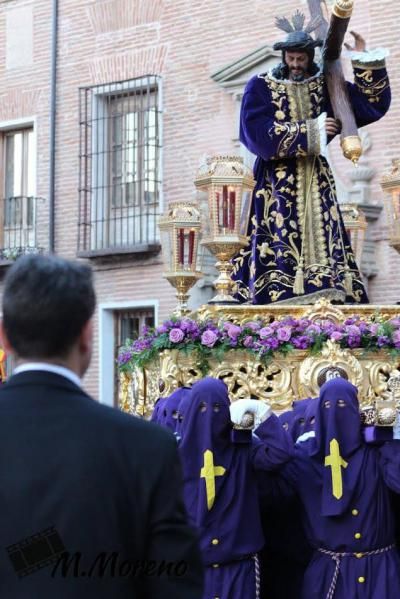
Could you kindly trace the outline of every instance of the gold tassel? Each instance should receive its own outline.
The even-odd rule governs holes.
[[[303,295],[305,291],[304,288],[304,278],[303,263],[301,260],[296,270],[295,278],[293,286],[293,293],[297,295]]]
[[[353,277],[351,272],[348,266],[346,266],[345,269],[344,282],[343,282],[346,295],[351,296],[353,295]]]

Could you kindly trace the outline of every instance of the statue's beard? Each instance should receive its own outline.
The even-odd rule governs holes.
[[[296,82],[300,82],[305,80],[306,76],[306,74],[304,70],[301,70],[301,72],[295,73],[291,69],[291,79]]]

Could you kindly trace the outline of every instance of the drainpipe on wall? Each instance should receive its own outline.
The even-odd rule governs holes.
[[[58,0],[52,0],[51,43],[51,71],[50,104],[50,123],[49,142],[50,150],[49,163],[50,167],[49,174],[49,252],[52,253],[55,251],[55,162],[56,140],[56,97],[57,69],[57,52],[58,30]]]

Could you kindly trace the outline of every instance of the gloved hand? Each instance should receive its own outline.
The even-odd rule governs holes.
[[[254,424],[253,428],[256,428],[272,414],[272,409],[268,404],[260,400],[246,399],[240,399],[232,402],[230,406],[230,411],[231,421],[236,425],[243,426],[243,418],[246,413],[251,413],[254,417]]]

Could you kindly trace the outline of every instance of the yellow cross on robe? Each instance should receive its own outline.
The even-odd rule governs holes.
[[[347,468],[348,464],[342,457],[340,454],[340,449],[338,441],[334,438],[330,442],[330,454],[325,457],[325,467],[331,467],[332,483],[332,491],[333,495],[336,499],[340,499],[343,494],[343,485],[341,468]]]
[[[215,499],[215,477],[224,475],[226,471],[225,467],[219,466],[214,466],[214,462],[213,455],[212,451],[206,450],[204,453],[204,465],[201,469],[200,473],[200,477],[205,479],[206,488],[207,504],[208,510],[212,509]]]

